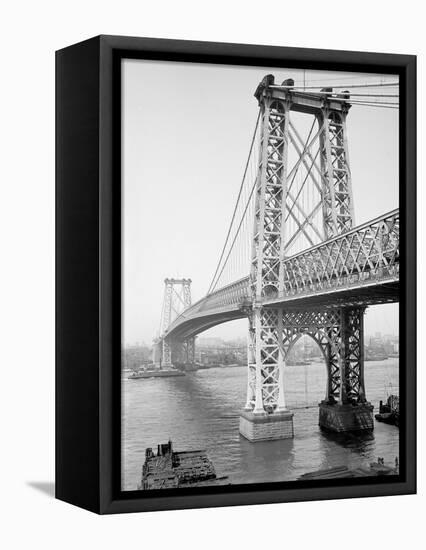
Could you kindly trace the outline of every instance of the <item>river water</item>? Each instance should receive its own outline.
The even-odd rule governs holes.
[[[328,435],[318,428],[318,404],[325,396],[326,374],[324,363],[313,363],[307,366],[286,367],[285,381],[287,406],[294,412],[294,439],[251,443],[239,435],[239,413],[245,402],[247,367],[218,367],[189,373],[184,377],[159,378],[128,380],[126,376],[122,378],[123,405],[122,430],[122,490],[136,490],[140,480],[146,447],[154,447],[171,439],[176,451],[206,449],[218,475],[229,476],[229,483],[251,483],[292,480],[309,471],[343,465],[355,467],[383,457],[390,463],[399,455],[399,429],[376,421],[374,434],[361,436],[347,435],[342,436]],[[387,392],[398,393],[398,358],[365,363],[365,378],[367,398],[374,406],[377,413],[379,400],[386,398]]]

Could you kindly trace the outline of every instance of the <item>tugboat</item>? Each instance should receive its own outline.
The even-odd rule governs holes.
[[[375,415],[376,420],[388,424],[394,425],[399,427],[399,397],[396,395],[389,395],[389,396],[385,405],[382,400],[380,400],[379,407],[379,413]]]

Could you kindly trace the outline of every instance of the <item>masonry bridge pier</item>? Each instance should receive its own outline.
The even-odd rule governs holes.
[[[313,338],[321,350],[327,370],[327,385],[323,401],[319,405],[319,425],[324,429],[336,432],[373,430],[373,406],[368,402],[364,378],[364,316],[367,307],[399,301],[399,210],[395,209],[361,225],[355,224],[346,121],[351,105],[349,91],[335,92],[329,87],[315,92],[297,90],[291,78],[277,85],[272,75],[267,75],[255,90],[259,113],[249,159],[256,167],[253,178],[245,177],[239,195],[228,235],[209,291],[201,300],[191,304],[190,279],[166,279],[162,318],[162,331],[155,347],[155,360],[159,365],[190,364],[194,362],[195,337],[200,333],[222,323],[241,318],[248,319],[247,401],[241,404],[240,433],[251,442],[294,437],[293,414],[287,407],[285,397],[285,363],[293,344],[305,334]],[[248,242],[248,260],[239,275],[232,260],[245,247]],[[312,125],[306,139],[302,138],[297,113],[312,118]]]

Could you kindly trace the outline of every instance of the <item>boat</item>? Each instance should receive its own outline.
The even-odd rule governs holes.
[[[136,371],[129,375],[128,379],[139,379],[161,377],[166,377],[185,376],[185,373],[179,370],[172,368],[158,368],[154,366],[148,366]]]
[[[189,487],[196,487],[228,484],[228,476],[217,476],[214,466],[207,454],[206,450],[197,450],[177,452],[173,450],[172,442],[169,439],[168,443],[157,445],[157,454],[150,448],[146,448],[145,455],[145,461],[142,468],[142,477],[141,482],[138,488],[142,490]]]
[[[383,404],[382,399],[379,404],[379,413],[375,415],[376,420],[384,423],[394,425],[399,427],[399,397],[396,395],[389,395],[386,404]]]
[[[399,472],[399,465],[398,458],[395,458],[395,464],[393,465],[385,464],[384,459],[379,457],[376,462],[370,462],[369,465],[363,465],[356,468],[349,468],[344,465],[337,466],[326,469],[322,469],[306,473],[298,477],[298,480],[316,480],[327,479],[348,478],[363,477],[397,475]]]

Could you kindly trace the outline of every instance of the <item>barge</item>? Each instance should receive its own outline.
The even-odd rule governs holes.
[[[386,465],[383,458],[378,458],[377,462],[372,462],[367,466],[362,466],[350,469],[346,466],[338,466],[306,473],[300,476],[297,480],[315,480],[326,479],[349,478],[377,476],[399,475],[399,466],[398,459],[395,457],[395,465]]]
[[[218,485],[226,484],[227,476],[218,477],[212,462],[208,457],[205,450],[185,451],[179,452],[173,451],[172,441],[165,444],[159,444],[157,448],[157,454],[154,453],[152,448],[147,448],[145,452],[145,461],[142,468],[142,477],[141,482],[138,488],[142,490],[161,489]]]
[[[163,368],[148,367],[135,371],[130,375],[129,375],[128,379],[138,379],[160,377],[164,377],[185,376],[185,373],[179,370],[171,368]]]

